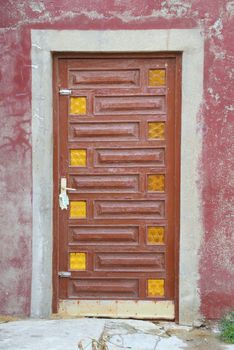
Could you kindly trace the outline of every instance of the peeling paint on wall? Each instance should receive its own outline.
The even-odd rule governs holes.
[[[136,0],[70,1],[40,1],[28,0],[21,2],[8,0],[0,2],[0,29],[1,50],[3,58],[0,70],[1,114],[0,123],[1,137],[0,142],[1,164],[1,192],[3,200],[0,205],[1,259],[0,271],[1,275],[0,292],[2,297],[0,301],[0,313],[29,315],[30,303],[31,254],[31,227],[32,223],[31,192],[32,185],[31,172],[31,90],[30,29],[152,29],[201,27],[205,32],[204,101],[197,119],[203,124],[203,151],[200,163],[200,181],[198,185],[201,190],[202,202],[203,222],[206,234],[201,248],[200,275],[201,313],[208,318],[218,318],[225,311],[232,307],[234,291],[233,253],[234,249],[233,236],[233,188],[234,170],[232,158],[234,153],[233,126],[233,78],[234,74],[233,63],[233,29],[234,1],[216,0],[183,0],[146,1]],[[45,116],[38,116],[39,120]]]

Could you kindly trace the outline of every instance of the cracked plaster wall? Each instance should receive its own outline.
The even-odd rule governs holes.
[[[1,89],[0,116],[0,128],[1,132],[0,145],[1,160],[0,167],[0,189],[2,199],[0,203],[0,233],[1,237],[0,256],[1,261],[0,270],[0,314],[9,314],[28,315],[30,310],[32,209],[31,202],[32,179],[31,172],[31,91],[30,29],[139,29],[202,28],[205,34],[204,100],[197,117],[198,125],[203,131],[203,149],[200,161],[200,180],[198,184],[202,197],[201,207],[205,234],[200,251],[200,279],[201,313],[208,318],[218,318],[225,311],[233,307],[234,283],[233,204],[234,169],[232,160],[234,151],[233,114],[234,108],[232,104],[233,96],[233,34],[234,1],[216,0],[167,0],[163,1],[147,0],[100,0],[40,1],[26,0],[18,2],[11,0],[0,0],[0,31],[2,60],[0,68]]]

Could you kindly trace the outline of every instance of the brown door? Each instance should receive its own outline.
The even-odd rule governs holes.
[[[78,300],[151,301],[170,301],[174,304],[176,297],[177,263],[178,227],[179,130],[178,105],[178,56],[127,56],[84,56],[69,57],[57,56],[55,63],[55,114],[54,121],[55,137],[54,162],[55,176],[54,221],[55,230],[54,269],[54,303],[56,311],[59,301]],[[70,203],[67,210],[59,208],[58,196],[61,191],[61,178],[67,180],[67,187],[75,190],[67,190]],[[71,90],[58,93],[61,88]]]

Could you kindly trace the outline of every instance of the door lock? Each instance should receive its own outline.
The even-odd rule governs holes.
[[[67,210],[69,205],[69,198],[67,194],[67,191],[76,191],[76,189],[67,187],[67,179],[64,177],[61,178],[60,186],[59,203],[60,207],[62,210],[65,209]]]

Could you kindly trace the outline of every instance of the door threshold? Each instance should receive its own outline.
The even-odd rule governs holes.
[[[175,320],[175,310],[174,301],[168,300],[157,301],[143,300],[73,300],[59,300],[58,314],[62,316],[92,317],[127,318],[144,319],[148,319]]]

